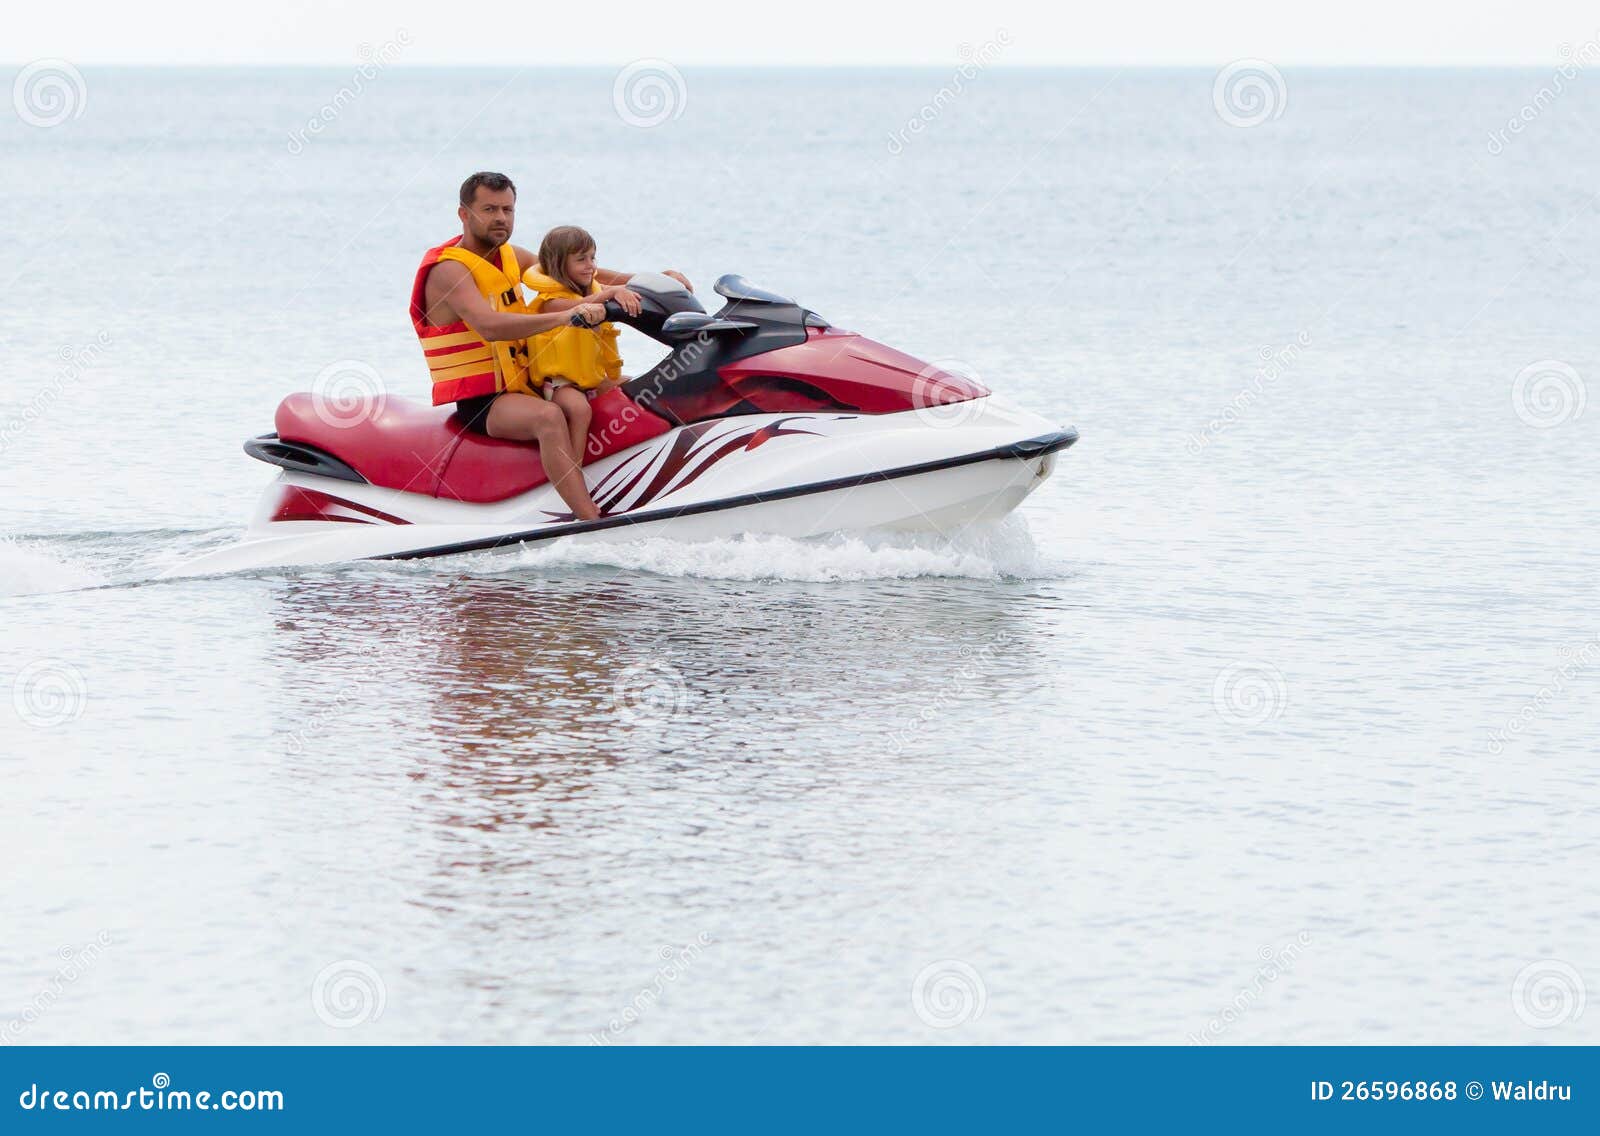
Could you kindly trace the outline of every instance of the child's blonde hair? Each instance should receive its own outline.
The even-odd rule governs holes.
[[[543,237],[538,254],[540,267],[543,274],[554,279],[569,290],[581,296],[587,291],[566,275],[566,260],[571,255],[594,250],[597,245],[590,234],[581,227],[568,225],[553,228]]]

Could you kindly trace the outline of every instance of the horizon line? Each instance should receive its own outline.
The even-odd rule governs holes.
[[[147,70],[221,71],[226,70],[337,70],[372,65],[370,61],[198,62],[183,60],[112,60],[78,59],[59,55],[20,60],[0,60],[0,68],[21,69],[46,59],[61,59],[76,66]],[[1309,70],[1536,70],[1565,66],[1571,62],[1469,61],[1432,62],[1418,61],[1381,62],[1337,61],[1304,62],[1292,59],[1258,57],[1275,66]],[[866,70],[945,71],[965,65],[961,62],[762,62],[737,64],[666,60],[674,66],[709,71],[744,72],[775,71],[862,71]],[[1206,71],[1224,67],[1245,57],[1209,61],[1120,63],[1114,62],[993,63],[981,68],[985,72],[1066,71]],[[397,62],[379,66],[385,71],[607,71],[629,66],[632,61],[541,64],[537,68],[513,63],[462,62]]]

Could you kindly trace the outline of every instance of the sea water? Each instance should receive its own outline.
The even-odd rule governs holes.
[[[0,1034],[21,1042],[1594,1042],[1596,828],[1598,453],[1596,87],[1570,82],[1515,134],[1496,135],[1551,79],[1540,71],[1293,71],[1267,77],[1266,104],[1235,104],[1212,72],[978,70],[953,89],[949,71],[683,71],[664,113],[618,97],[616,72],[369,70],[306,71],[82,71],[68,107],[0,115],[6,318],[0,325],[0,848],[5,854]],[[1007,398],[1082,432],[1049,481],[1005,524],[955,534],[632,544],[153,582],[161,571],[237,537],[271,471],[239,452],[288,391],[344,382],[425,398],[426,380],[404,309],[419,253],[456,231],[455,187],[478,168],[504,169],[519,183],[519,244],[562,222],[590,227],[607,267],[684,270],[705,297],[718,274],[740,271],[846,327],[974,375]],[[653,346],[629,333],[629,369],[648,364]]]

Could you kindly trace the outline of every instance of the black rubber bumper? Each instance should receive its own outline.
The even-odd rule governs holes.
[[[1030,458],[1046,455],[1068,448],[1079,439],[1078,430],[1069,427],[1063,430],[1021,441],[1004,448],[1005,453],[1018,458]]]

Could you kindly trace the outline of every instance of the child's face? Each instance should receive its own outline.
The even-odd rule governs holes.
[[[596,250],[591,249],[567,255],[565,266],[565,275],[578,284],[586,288],[592,283],[596,269]]]

